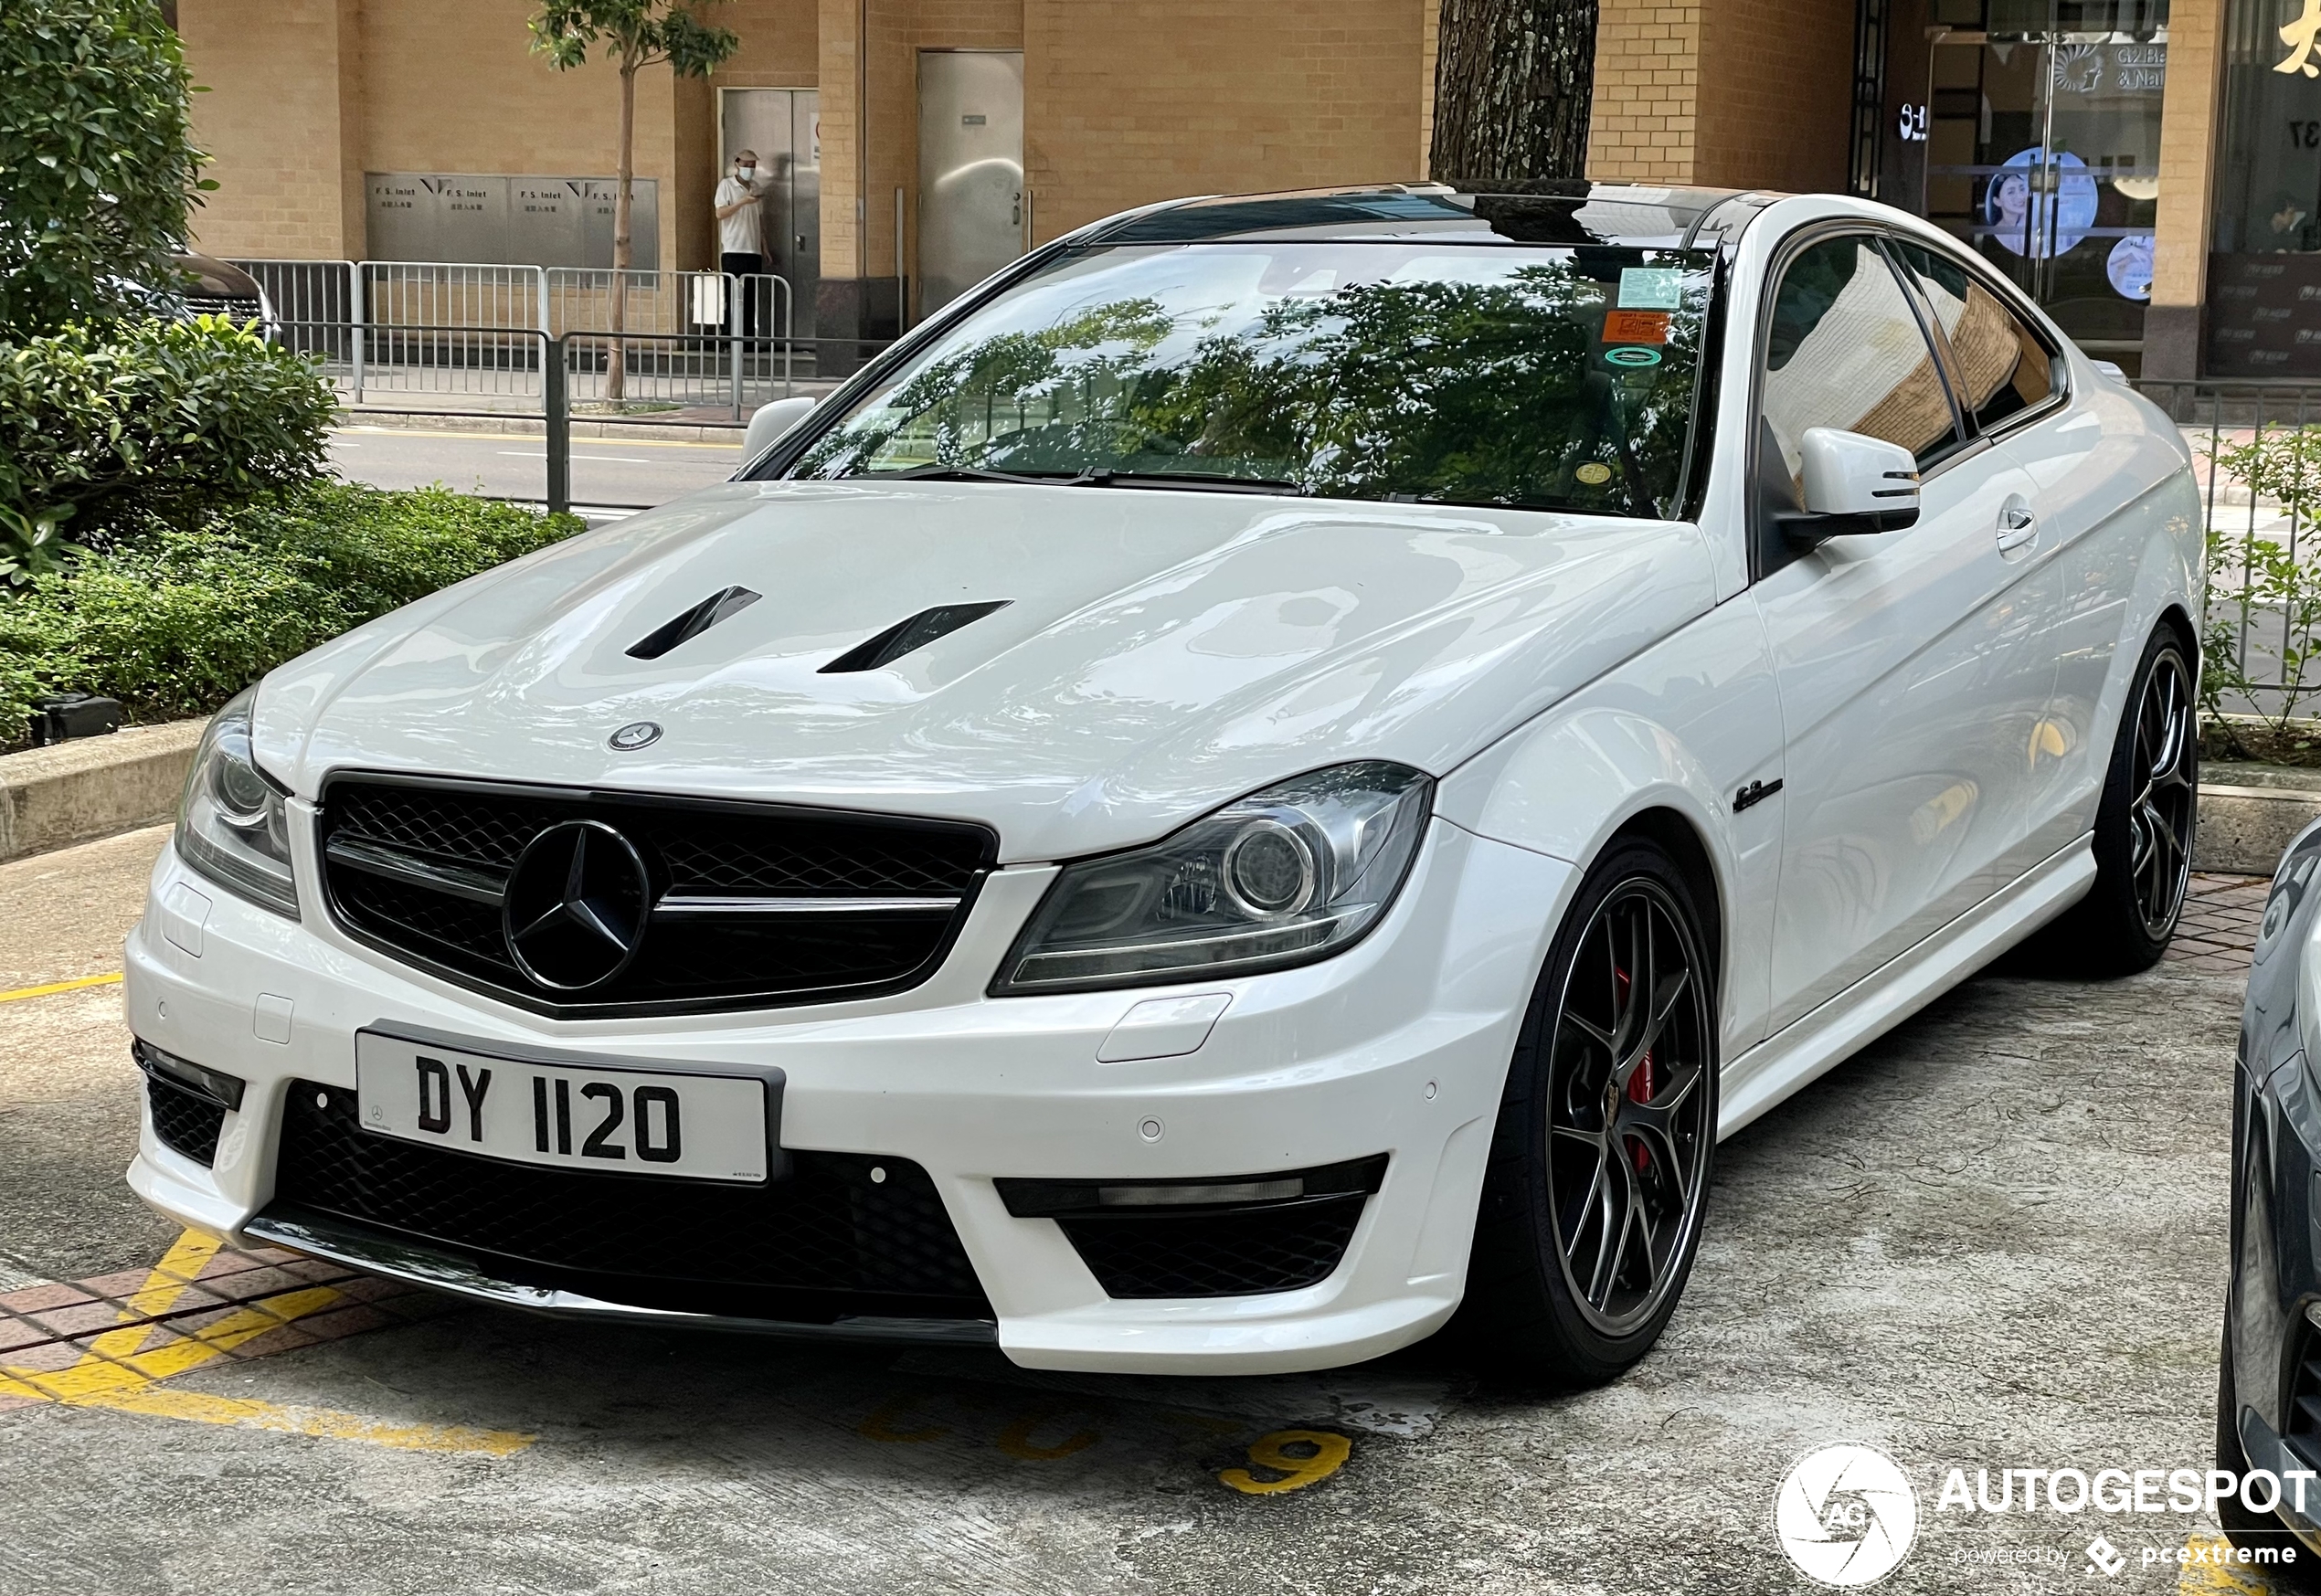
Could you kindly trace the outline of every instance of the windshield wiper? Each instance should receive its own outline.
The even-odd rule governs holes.
[[[967,466],[931,464],[897,470],[857,472],[844,480],[865,481],[906,480],[972,481],[1074,487],[1131,486],[1145,482],[1173,487],[1190,487],[1232,492],[1310,494],[1312,490],[1306,484],[1280,479],[1233,477],[1213,473],[1102,469],[1076,471],[1013,471]]]
[[[1075,480],[1073,473],[1006,471],[981,468],[939,464],[930,464],[899,470],[858,472],[844,480],[927,480],[982,481],[1045,485],[1069,482]]]
[[[1106,486],[1130,485],[1146,481],[1174,487],[1195,487],[1224,491],[1262,493],[1285,493],[1307,497],[1313,491],[1308,484],[1287,480],[1233,476],[1203,472],[1107,469],[1084,472],[1069,480],[1069,485]]]

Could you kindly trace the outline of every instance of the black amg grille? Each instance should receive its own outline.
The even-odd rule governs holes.
[[[283,1121],[274,1213],[321,1212],[468,1257],[491,1274],[517,1284],[572,1290],[623,1305],[824,1324],[847,1315],[988,1320],[993,1315],[930,1179],[918,1165],[896,1157],[793,1151],[791,1177],[755,1188],[505,1164],[361,1132],[352,1092],[293,1081]]]
[[[396,956],[541,1011],[565,1016],[664,1013],[793,1004],[898,990],[933,973],[994,853],[994,838],[982,827],[758,805],[460,781],[353,777],[332,781],[322,798],[323,872],[332,906],[351,935]],[[502,897],[526,846],[549,829],[572,820],[602,821],[633,846],[647,875],[647,914],[633,960],[596,985],[544,986],[514,957],[503,924]]]
[[[164,1080],[148,1074],[147,1088],[150,1109],[157,1136],[166,1147],[205,1166],[213,1164],[227,1109]]]
[[[1107,1294],[1113,1298],[1207,1297],[1256,1295],[1293,1290],[1320,1283],[1337,1269],[1360,1220],[1366,1197],[1353,1193],[1267,1210],[1164,1217],[1145,1213],[1062,1217],[1057,1221]]]

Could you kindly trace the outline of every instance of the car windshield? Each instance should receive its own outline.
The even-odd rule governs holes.
[[[1645,516],[1675,514],[1710,289],[1708,252],[1598,246],[1554,248],[1253,241],[1077,250],[974,311],[826,422],[786,474],[818,479],[957,474],[1305,493],[1338,498],[1499,505]]]

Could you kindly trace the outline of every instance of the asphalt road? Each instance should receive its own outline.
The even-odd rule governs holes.
[[[541,500],[546,494],[545,441],[537,435],[352,426],[334,430],[331,447],[332,464],[344,477],[382,487],[407,488],[440,483],[455,490],[513,498]],[[740,445],[654,439],[577,438],[573,440],[571,485],[575,505],[650,507],[728,478],[740,463]]]
[[[1936,1508],[1946,1471],[2206,1467],[2225,1257],[2230,1077],[2240,978],[2184,962],[2111,986],[1991,975],[1970,984],[1722,1147],[1701,1267],[1660,1349],[1615,1388],[1567,1398],[1488,1388],[1432,1346],[1329,1376],[1177,1380],[1037,1375],[987,1354],[802,1349],[778,1342],[578,1326],[464,1307],[420,1320],[357,1307],[303,1338],[294,1324],[221,1357],[185,1341],[157,1374],[96,1387],[0,1383],[0,1591],[137,1594],[277,1588],[350,1592],[1199,1593],[1408,1592],[1753,1595],[1808,1591],[1773,1538],[1774,1493],[1794,1459],[1839,1439],[1881,1447],[1918,1490],[1917,1544],[1882,1591],[2260,1591],[2252,1578],[2175,1562],[2215,1533],[2199,1514],[2031,1516]],[[152,1267],[176,1236],[120,1186],[137,1117],[115,987],[0,998],[0,1305],[50,1302],[40,1284]],[[112,971],[159,830],[0,866],[0,980],[19,988]],[[2084,1571],[2099,1531],[2125,1559],[2112,1580]]]

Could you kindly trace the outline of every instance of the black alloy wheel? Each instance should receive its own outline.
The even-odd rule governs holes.
[[[2172,933],[2185,896],[2190,871],[2197,795],[2197,722],[2191,683],[2179,652],[2172,649],[2161,650],[2151,663],[2136,712],[2128,784],[2129,869],[2146,935],[2164,944]]]
[[[1462,1326],[1481,1361],[1565,1385],[1595,1385],[1616,1378],[1650,1349],[1673,1310],[1696,1253],[1714,1147],[1717,1086],[1715,978],[1687,884],[1666,854],[1651,844],[1623,843],[1592,869],[1552,950],[1512,1063],[1487,1181]]]
[[[2196,682],[2187,645],[2172,627],[2163,624],[2149,639],[2136,671],[2118,729],[2093,828],[2093,851],[2097,875],[2086,896],[2035,939],[2030,967],[2104,978],[2137,973],[2158,962],[2172,937],[2189,887],[2197,817],[2199,759]]]

